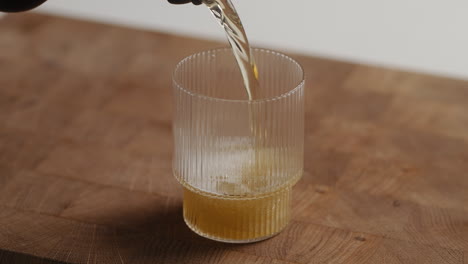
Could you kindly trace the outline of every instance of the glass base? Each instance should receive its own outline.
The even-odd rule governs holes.
[[[288,186],[273,193],[259,197],[239,198],[235,198],[209,195],[184,188],[184,203],[183,210],[184,220],[188,227],[196,233],[204,237],[221,242],[234,243],[248,243],[255,242],[267,239],[281,232],[288,225],[290,218],[291,187]]]

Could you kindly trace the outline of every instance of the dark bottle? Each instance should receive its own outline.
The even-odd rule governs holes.
[[[193,4],[198,5],[202,4],[202,0],[168,0],[169,3],[174,4],[184,4],[192,2]]]
[[[34,8],[40,5],[46,1],[47,0],[0,0],[0,11],[3,12],[19,12],[29,10]]]
[[[20,12],[29,10],[35,8],[45,2],[47,0],[0,0],[0,12]],[[197,5],[201,4],[201,0],[168,0],[169,3],[174,4],[181,4],[192,3],[196,5]],[[98,1],[100,0],[95,0]]]

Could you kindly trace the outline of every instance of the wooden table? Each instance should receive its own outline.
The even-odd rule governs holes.
[[[292,222],[283,233],[264,242],[242,245],[231,245],[209,241],[194,234],[184,225],[181,213],[182,192],[171,172],[171,73],[176,63],[186,55],[221,44],[170,35],[34,14],[5,16],[0,24],[0,263],[303,263],[468,263],[468,82],[395,70],[302,56],[293,56],[301,62],[307,74],[306,105],[306,161],[304,177],[294,189]]]

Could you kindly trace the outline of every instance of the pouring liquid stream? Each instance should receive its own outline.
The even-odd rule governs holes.
[[[203,2],[210,10],[219,23],[224,29],[241,73],[248,98],[251,101],[259,98],[259,78],[258,70],[245,30],[238,14],[234,6],[230,0],[203,0]],[[261,177],[265,175],[258,175],[265,172],[265,151],[261,151],[262,143],[267,138],[267,132],[266,127],[262,125],[262,120],[259,115],[255,112],[253,104],[249,104],[249,114],[250,130],[253,138],[254,160],[254,164],[250,173],[246,173],[243,183],[249,185],[249,178],[256,177]]]
[[[256,99],[259,84],[258,79],[258,72],[245,30],[239,17],[233,5],[230,0],[203,0],[203,3],[208,7],[225,31],[229,42],[232,48],[233,53],[237,62],[243,78],[244,84],[249,100],[253,100]]]

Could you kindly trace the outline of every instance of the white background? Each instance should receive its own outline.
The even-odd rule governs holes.
[[[239,12],[251,41],[254,45],[314,55],[400,68],[468,79],[468,0],[351,0],[232,0]],[[84,18],[151,29],[214,39],[224,39],[224,34],[204,6],[195,6],[191,5],[176,6],[168,4],[166,0],[49,0],[38,10],[45,12]]]

